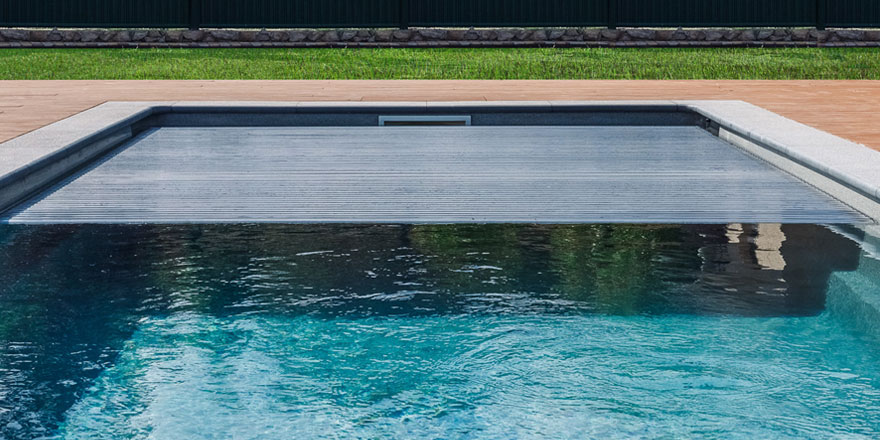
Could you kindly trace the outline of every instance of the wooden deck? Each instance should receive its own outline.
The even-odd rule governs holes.
[[[166,101],[170,100],[253,101],[401,101],[525,100],[639,100],[662,99],[737,99],[749,102],[798,121],[879,150],[880,144],[880,81],[0,81],[0,143],[107,101]]]

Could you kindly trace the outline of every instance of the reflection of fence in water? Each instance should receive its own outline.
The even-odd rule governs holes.
[[[138,281],[150,283],[150,295],[183,303],[194,309],[239,311],[250,307],[275,313],[349,313],[356,308],[366,314],[405,313],[464,313],[483,306],[486,312],[593,311],[614,314],[723,314],[747,316],[814,315],[823,311],[828,280],[834,271],[857,269],[860,250],[854,242],[819,225],[731,224],[727,225],[408,225],[384,226],[292,225],[91,226],[65,227],[66,240],[38,228],[28,229],[3,247],[15,248],[18,261],[28,254],[45,258],[44,250],[68,242],[79,243],[65,261],[87,261],[95,266],[124,266],[127,273],[144,273]],[[7,265],[20,273],[21,264],[10,260]],[[102,255],[114,255],[115,262],[102,261]],[[31,261],[28,266],[40,267],[42,263]],[[57,274],[71,269],[55,268]]]
[[[729,224],[724,226],[724,233],[727,243],[722,246],[708,246],[701,248],[700,253],[703,261],[702,282],[736,294],[755,294],[782,307],[808,314],[822,312],[825,304],[825,294],[831,274],[836,271],[849,271],[857,269],[860,253],[858,245],[853,241],[842,237],[823,226],[788,224]]]

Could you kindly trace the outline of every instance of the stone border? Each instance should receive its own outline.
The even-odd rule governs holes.
[[[880,30],[838,29],[829,30],[776,28],[772,29],[664,29],[632,28],[622,29],[566,28],[533,29],[521,28],[477,29],[448,29],[442,28],[402,29],[245,30],[223,29],[206,30],[146,29],[117,30],[97,29],[13,29],[0,29],[0,48],[140,48],[281,47],[296,48],[421,47],[724,47],[880,47]]]
[[[880,153],[742,101],[565,101],[483,102],[237,102],[109,102],[1,144],[4,160],[0,165],[0,212],[5,211],[78,168],[88,163],[134,135],[136,126],[151,117],[166,114],[215,114],[234,113],[258,118],[274,114],[339,114],[346,115],[385,112],[416,114],[461,112],[486,113],[623,112],[694,113],[706,119],[701,123],[732,144],[770,163],[851,206],[876,221],[880,220]]]

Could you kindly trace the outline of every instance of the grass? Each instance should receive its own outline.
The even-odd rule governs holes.
[[[0,49],[0,79],[375,79],[880,79],[880,48],[788,48],[588,49],[127,49]]]

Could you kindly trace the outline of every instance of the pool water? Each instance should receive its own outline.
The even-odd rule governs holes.
[[[857,228],[771,224],[689,225],[262,225],[2,226],[0,240],[0,438],[598,438],[875,438],[880,436],[880,332],[877,328],[880,264],[848,237],[863,238]]]

